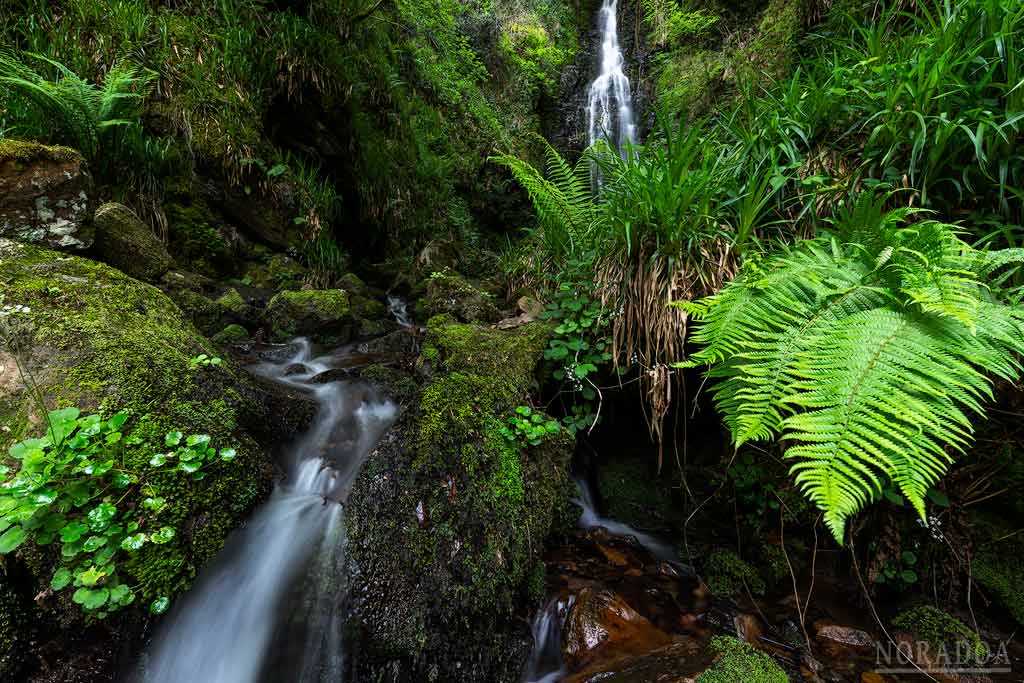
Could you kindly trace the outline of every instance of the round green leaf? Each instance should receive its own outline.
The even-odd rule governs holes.
[[[6,554],[11,552],[23,544],[26,539],[27,535],[22,526],[14,526],[3,533],[0,537],[0,554]]]
[[[150,612],[154,614],[162,614],[166,612],[170,604],[170,600],[167,596],[162,596],[153,601],[150,606]]]
[[[227,448],[219,450],[220,459],[224,461],[229,461],[233,460],[236,456],[236,450],[233,448]]]
[[[60,567],[55,573],[50,582],[50,587],[55,591],[59,591],[68,585],[72,578],[72,573],[65,567]]]
[[[182,433],[178,431],[174,431],[167,434],[165,438],[165,444],[168,446],[177,446],[181,441],[183,437]]]
[[[140,549],[144,545],[146,538],[145,534],[141,533],[137,533],[123,539],[120,545],[121,548],[129,552],[133,552]]]
[[[176,533],[174,528],[164,526],[155,533],[151,534],[150,539],[153,542],[157,544],[164,544],[172,540]]]
[[[105,588],[101,588],[93,590],[89,590],[86,595],[82,603],[83,607],[88,610],[96,610],[98,609],[107,603],[109,596],[109,590]]]

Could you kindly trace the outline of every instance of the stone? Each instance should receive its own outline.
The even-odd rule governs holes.
[[[467,280],[457,273],[447,271],[443,273],[435,273],[428,279],[425,300],[426,313],[430,316],[448,313],[465,322],[496,322],[501,317],[491,295],[470,284]]]
[[[814,624],[816,634],[818,639],[832,645],[857,650],[868,650],[875,647],[875,641],[870,634],[862,630],[825,621],[819,621]]]
[[[70,251],[86,249],[92,245],[94,238],[91,222],[90,197],[94,185],[82,157],[74,150],[8,139],[0,140],[0,238],[6,237],[23,242],[40,244],[50,248]]]
[[[94,252],[100,260],[137,279],[149,282],[157,282],[173,266],[173,261],[166,248],[148,226],[143,223],[131,209],[119,203],[106,203],[97,210],[93,219],[95,234]]]
[[[273,297],[268,304],[263,316],[264,323],[269,330],[271,340],[282,342],[297,336],[307,336],[320,343],[340,344],[348,341],[351,337],[353,325],[348,294],[343,290],[312,290],[284,291]]]
[[[231,324],[226,327],[220,332],[211,337],[211,341],[219,347],[223,347],[242,343],[249,339],[249,333],[245,328],[237,324]]]
[[[702,649],[696,639],[679,636],[669,645],[655,649],[638,656],[621,658],[610,662],[605,662],[568,676],[564,679],[564,683],[678,683],[696,683],[701,675],[712,663],[713,655]]]
[[[620,658],[626,656],[635,656],[669,644],[671,637],[633,609],[621,596],[602,588],[586,587],[577,593],[575,601],[567,614],[563,632],[563,657],[570,670],[577,670],[597,659]]]

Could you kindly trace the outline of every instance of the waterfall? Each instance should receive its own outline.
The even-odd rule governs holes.
[[[534,644],[522,676],[523,683],[556,683],[564,677],[566,672],[562,658],[561,630],[564,616],[573,601],[572,597],[565,601],[557,599],[551,600],[545,608],[537,611],[531,627]]]
[[[258,373],[312,394],[320,408],[311,428],[287,454],[285,476],[253,518],[231,535],[223,551],[201,574],[195,586],[179,602],[157,633],[134,678],[141,683],[250,683],[288,680],[301,683],[341,681],[345,669],[343,638],[345,590],[341,582],[346,543],[342,504],[361,464],[395,416],[394,405],[376,400],[366,386],[344,382],[317,384],[310,380],[331,366],[326,359],[313,357],[307,341],[297,340],[295,355],[279,363],[266,363],[256,368]],[[307,372],[285,376],[286,369],[302,363]]]
[[[636,530],[628,525],[610,518],[603,517],[599,514],[594,496],[586,480],[578,477],[575,481],[579,496],[572,501],[581,508],[582,512],[578,522],[580,527],[585,529],[603,527],[610,533],[617,536],[634,537],[640,545],[644,547],[660,560],[672,562],[677,561],[678,557],[673,547],[649,534]]]
[[[625,158],[627,145],[636,142],[630,83],[624,72],[625,60],[618,40],[617,11],[617,0],[603,0],[599,16],[599,26],[601,37],[601,44],[599,52],[599,74],[589,87],[587,108],[588,120],[588,144],[592,145],[599,140],[605,140]]]

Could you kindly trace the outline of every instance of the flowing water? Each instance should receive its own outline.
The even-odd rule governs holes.
[[[577,525],[583,528],[591,528],[602,527],[614,535],[627,537],[632,536],[658,559],[670,562],[678,562],[678,555],[673,547],[649,534],[637,530],[624,523],[600,515],[592,492],[586,480],[577,477],[576,484],[580,495],[573,500],[583,510]]]
[[[400,297],[392,295],[388,295],[388,309],[391,314],[399,325],[404,328],[411,327],[413,323],[407,311],[407,304],[405,300]]]
[[[592,145],[599,140],[605,140],[625,158],[628,146],[635,142],[636,128],[634,121],[630,83],[624,71],[625,61],[618,37],[617,0],[603,0],[599,15],[599,28],[601,36],[601,43],[598,56],[599,64],[598,76],[590,85],[587,104],[588,126],[588,144]]]
[[[558,683],[566,673],[562,659],[561,644],[562,622],[566,612],[571,605],[572,598],[566,600],[552,599],[545,608],[537,613],[532,624],[532,633],[534,645],[524,670],[522,679],[524,683]]]
[[[294,355],[281,362],[258,365],[255,372],[311,394],[318,402],[319,412],[308,432],[285,454],[284,475],[265,504],[229,540],[221,554],[203,571],[194,587],[178,603],[153,640],[135,679],[141,683],[249,683],[279,681],[310,683],[342,680],[345,665],[342,633],[345,590],[340,584],[346,545],[343,503],[361,464],[395,416],[395,406],[375,399],[366,386],[347,382],[313,383],[314,376],[332,367],[328,358],[314,358],[308,341],[297,340]],[[285,375],[297,364],[304,366],[305,373]]]

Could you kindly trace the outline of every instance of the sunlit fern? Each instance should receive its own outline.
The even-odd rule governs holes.
[[[930,220],[905,225],[906,212],[881,213],[877,204],[863,201],[838,222],[835,235],[805,241],[746,266],[741,275],[718,294],[684,306],[698,322],[692,340],[704,347],[684,365],[711,365],[709,375],[720,380],[711,390],[737,447],[749,441],[782,438],[799,487],[824,513],[824,521],[841,542],[847,519],[878,498],[886,485],[893,482],[923,518],[927,490],[941,478],[958,451],[963,452],[973,439],[969,414],[983,415],[983,402],[992,396],[990,374],[1014,381],[1022,370],[1016,354],[1024,353],[1024,310],[1007,304],[987,281],[998,268],[1024,260],[1022,251],[976,252],[957,237],[955,227]]]

